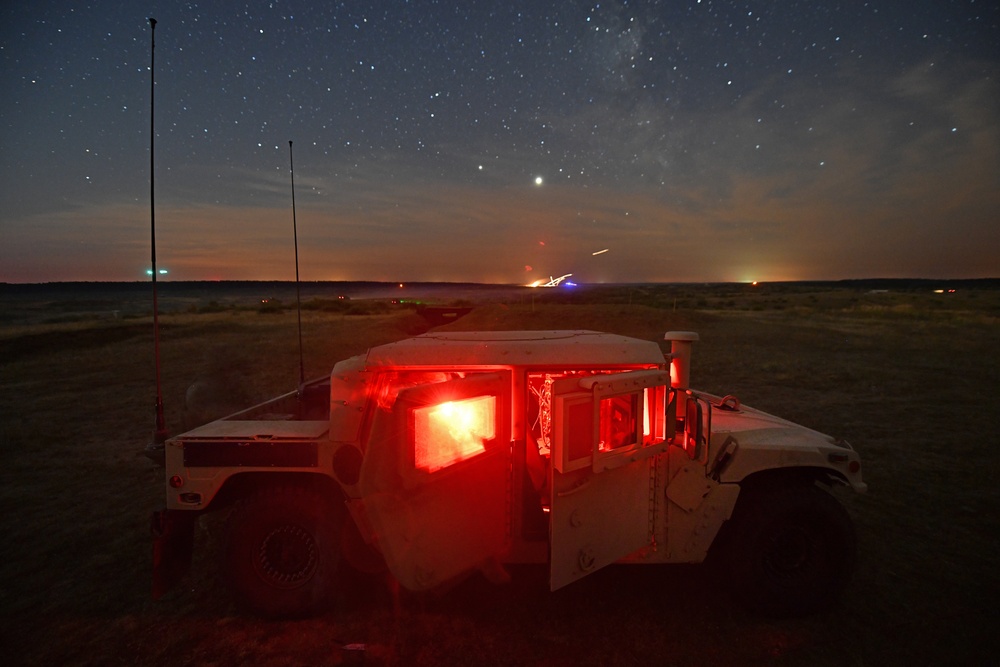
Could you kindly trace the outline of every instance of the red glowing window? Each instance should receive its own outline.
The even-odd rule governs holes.
[[[600,402],[598,451],[608,451],[636,444],[637,413],[638,397],[635,393],[602,398]]]
[[[667,443],[668,421],[666,415],[669,375],[666,371],[658,369],[641,369],[622,373],[597,374],[583,378],[571,377],[554,381],[552,385],[553,463],[557,471],[564,473],[590,465],[597,472],[629,464],[639,459],[654,456],[665,450]]]
[[[609,451],[637,444],[639,436],[643,447],[665,441],[665,407],[666,387],[662,386],[646,387],[640,393],[617,395],[601,399],[600,403],[598,451]],[[638,420],[637,416],[641,413],[642,432],[637,432]]]
[[[416,468],[428,472],[433,472],[486,452],[485,443],[496,437],[496,396],[479,396],[413,409],[413,429],[414,463]]]
[[[663,442],[666,438],[666,417],[667,387],[663,385],[645,388],[643,392],[644,409],[643,414],[643,445],[646,446]]]

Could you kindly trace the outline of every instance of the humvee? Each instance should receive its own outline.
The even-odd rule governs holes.
[[[830,492],[839,485],[864,493],[859,456],[847,443],[746,406],[733,396],[713,396],[689,388],[693,332],[667,332],[668,353],[657,342],[586,330],[559,331],[435,332],[380,346],[336,364],[329,376],[302,385],[295,391],[168,439],[164,447],[166,509],[154,513],[154,597],[162,595],[190,563],[196,518],[210,512],[229,511],[223,569],[238,600],[256,614],[299,617],[324,610],[353,571],[382,572],[410,592],[436,589],[478,570],[492,581],[504,581],[508,564],[546,564],[553,591],[612,564],[717,563],[733,596],[752,610],[775,615],[808,614],[829,607],[850,577],[857,546],[850,516]]]

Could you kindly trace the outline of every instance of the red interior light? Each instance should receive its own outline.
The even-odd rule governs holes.
[[[485,452],[485,442],[494,438],[496,431],[496,398],[492,396],[481,396],[472,398],[447,402],[436,405],[414,409],[414,462],[417,469],[433,472]]]
[[[636,444],[636,411],[637,395],[629,394],[602,399],[600,403],[600,423],[599,448],[602,452]]]

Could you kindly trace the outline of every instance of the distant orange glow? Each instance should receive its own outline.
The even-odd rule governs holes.
[[[1000,194],[991,191],[976,198],[976,215],[968,214],[969,234],[943,236],[931,254],[920,246],[921,235],[902,235],[892,232],[908,221],[954,219],[965,210],[948,198],[965,187],[958,175],[927,184],[918,210],[902,204],[890,211],[879,208],[872,213],[900,223],[886,227],[868,224],[863,205],[831,196],[826,179],[777,201],[767,195],[781,184],[765,177],[745,174],[735,179],[732,196],[720,201],[694,191],[684,206],[664,207],[659,192],[640,188],[624,192],[603,188],[545,187],[531,197],[512,199],[507,191],[455,184],[387,187],[366,199],[360,195],[336,206],[305,203],[299,210],[299,252],[303,280],[367,280],[397,284],[401,281],[522,283],[526,264],[534,271],[573,272],[579,283],[612,282],[766,282],[870,277],[874,273],[887,278],[927,275],[942,278],[992,275],[995,271],[989,211],[994,210]],[[135,222],[149,219],[148,206],[108,204],[41,216],[19,218],[4,227],[4,243],[0,250],[0,281],[143,280],[149,251],[149,226]],[[294,280],[294,249],[290,232],[274,222],[289,215],[283,206],[238,207],[170,203],[157,210],[157,247],[162,265],[170,268],[169,280]],[[608,219],[607,210],[626,207],[643,226],[618,226]],[[600,234],[565,227],[563,220],[596,220]],[[613,238],[615,251],[592,257]],[[852,241],[861,233],[869,240],[860,245]],[[676,261],[662,261],[665,247]],[[817,207],[816,199],[835,204]]]

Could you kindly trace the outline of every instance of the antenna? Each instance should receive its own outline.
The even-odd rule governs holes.
[[[155,223],[154,156],[154,145],[155,133],[154,112],[155,78],[154,74],[155,52],[155,26],[157,21],[153,18],[148,18],[151,30],[150,99],[150,208],[151,254],[154,344],[156,395],[155,414],[154,447],[160,446],[165,442],[168,432],[165,425],[163,398],[161,384],[158,308]]]
[[[299,385],[301,391],[305,383],[303,353],[302,330],[301,301],[297,236],[297,230],[295,200],[294,175],[294,168],[292,146],[293,142],[289,139],[289,152],[291,183],[292,206],[293,220],[293,233],[295,252],[296,300],[297,298],[298,334],[300,382]]]

